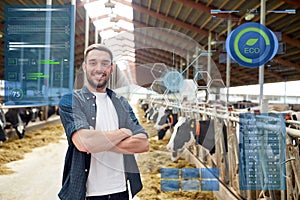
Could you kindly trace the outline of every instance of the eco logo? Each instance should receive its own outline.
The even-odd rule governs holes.
[[[277,52],[278,48],[278,42],[277,38],[273,32],[261,24],[252,22],[246,23],[240,26],[231,32],[228,37],[226,41],[226,49],[232,59],[233,59],[239,64],[246,67],[253,68],[263,65],[273,58]]]

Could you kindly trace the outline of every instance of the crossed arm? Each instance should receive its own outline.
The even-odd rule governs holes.
[[[123,128],[112,131],[102,131],[90,129],[81,129],[75,132],[72,136],[72,141],[78,150],[84,152],[88,152],[93,153],[105,151],[111,151],[119,153],[127,154],[140,153],[148,151],[149,147],[149,143],[147,138],[145,134],[141,133],[140,134],[132,135],[132,132],[128,129]]]

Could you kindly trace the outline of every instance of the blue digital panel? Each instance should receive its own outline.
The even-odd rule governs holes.
[[[64,6],[48,6],[6,6],[5,9],[5,74],[5,96],[4,100],[5,105],[15,106],[48,105],[57,105],[61,96],[72,91],[73,87],[74,73],[74,8],[72,5]]]
[[[161,177],[162,178],[179,178],[179,169],[177,168],[162,168],[160,169]]]
[[[182,174],[182,178],[197,178],[201,177],[199,175],[199,168],[182,168],[181,172]]]
[[[176,168],[160,168],[161,176],[161,191],[200,191],[219,191],[219,168],[180,168],[182,169]]]
[[[240,114],[239,122],[240,124],[240,145],[240,163],[239,167],[240,171],[240,190],[283,190],[286,188],[285,181],[285,168],[285,164],[286,146],[285,142],[286,138],[286,130],[284,120],[281,115],[273,114],[259,114],[259,115],[248,113]]]
[[[161,180],[161,190],[164,191],[179,191],[180,185],[180,184],[179,180]]]
[[[181,185],[182,185],[181,187],[182,191],[200,191],[200,181],[198,180],[182,180]]]
[[[219,191],[219,181],[217,180],[202,180],[201,183],[201,191]]]
[[[218,178],[219,176],[219,168],[201,168],[201,178]]]

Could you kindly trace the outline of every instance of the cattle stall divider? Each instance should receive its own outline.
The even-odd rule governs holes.
[[[240,112],[229,111],[220,107],[207,107],[206,105],[198,106],[195,105],[188,107],[182,105],[172,104],[165,105],[163,102],[157,101],[152,101],[151,104],[155,104],[170,108],[172,108],[178,112],[178,117],[181,116],[194,117],[197,119],[216,119],[216,121],[223,120],[226,125],[227,133],[227,138],[226,138],[228,149],[226,153],[224,146],[224,140],[220,139],[222,136],[220,129],[220,123],[215,123],[215,147],[216,149],[213,155],[205,153],[202,146],[198,144],[186,147],[186,149],[182,155],[186,159],[191,161],[198,166],[209,168],[210,167],[220,167],[220,177],[221,189],[220,193],[215,195],[220,199],[266,199],[275,199],[274,191],[270,190],[241,190],[239,184],[240,173],[239,168],[240,161],[239,160],[239,122],[240,124],[239,116]],[[286,127],[286,159],[284,163],[286,167],[286,173],[285,177],[286,181],[286,190],[279,190],[280,199],[295,200],[300,198],[300,167],[299,148],[300,130],[298,129]],[[289,123],[293,123],[299,125],[299,121],[288,120]]]

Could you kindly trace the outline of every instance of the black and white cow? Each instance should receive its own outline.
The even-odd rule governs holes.
[[[4,142],[5,141],[7,140],[6,130],[11,128],[15,130],[17,134],[20,139],[24,137],[25,133],[25,128],[28,124],[33,118],[33,112],[32,108],[28,107],[24,108],[9,108],[5,113],[1,107],[0,114],[1,121],[0,124],[1,128],[0,129],[0,141]]]
[[[165,137],[166,133],[169,129],[174,127],[174,126],[177,122],[178,121],[177,118],[178,115],[171,110],[173,109],[171,109],[160,107],[158,113],[157,119],[155,125],[154,124],[155,129],[158,131],[158,139],[161,140]]]
[[[17,108],[19,107],[15,108],[9,108],[3,115],[4,120],[1,120],[0,125],[3,129],[3,135],[1,129],[0,130],[0,141],[5,141],[6,137],[5,130],[13,128],[20,139],[22,139],[25,135],[26,127],[29,123],[30,122],[35,122],[39,117],[40,121],[44,120],[43,117],[43,113],[44,111],[38,107],[23,107]],[[59,115],[58,107],[56,106],[47,106],[47,118],[55,114]]]
[[[30,121],[32,122],[36,122],[39,116],[40,108],[38,107],[32,107],[30,111],[31,115],[31,117]]]
[[[27,126],[29,122],[35,122],[38,116],[39,109],[35,107],[26,107],[22,108],[19,108],[18,111],[20,115],[21,119],[25,126]]]
[[[10,108],[5,114],[6,124],[5,129],[7,129],[14,128],[20,140],[21,139],[25,136],[25,125],[21,118],[20,112],[20,108]]]
[[[147,111],[149,107],[149,103],[145,102],[146,101],[141,100],[140,104],[141,108],[145,113],[146,111],[146,109]]]
[[[146,119],[147,123],[156,123],[158,116],[158,105],[156,104],[152,105],[154,106],[149,106],[149,107],[145,112],[145,116],[144,116]]]
[[[174,127],[174,131],[167,145],[167,149],[172,152],[172,160],[174,161],[178,159],[183,151],[190,146],[195,144],[199,144],[203,147],[208,150],[210,154],[215,154],[215,143],[216,145],[215,136],[215,120],[204,120],[188,119],[184,117],[179,117],[177,123]],[[227,138],[227,130],[225,125],[222,127],[223,137],[226,141]],[[225,142],[225,146],[226,152],[228,148],[227,146],[227,142],[223,141]]]
[[[6,122],[4,112],[2,108],[0,108],[0,142],[4,142],[8,139],[7,138],[5,130]]]

